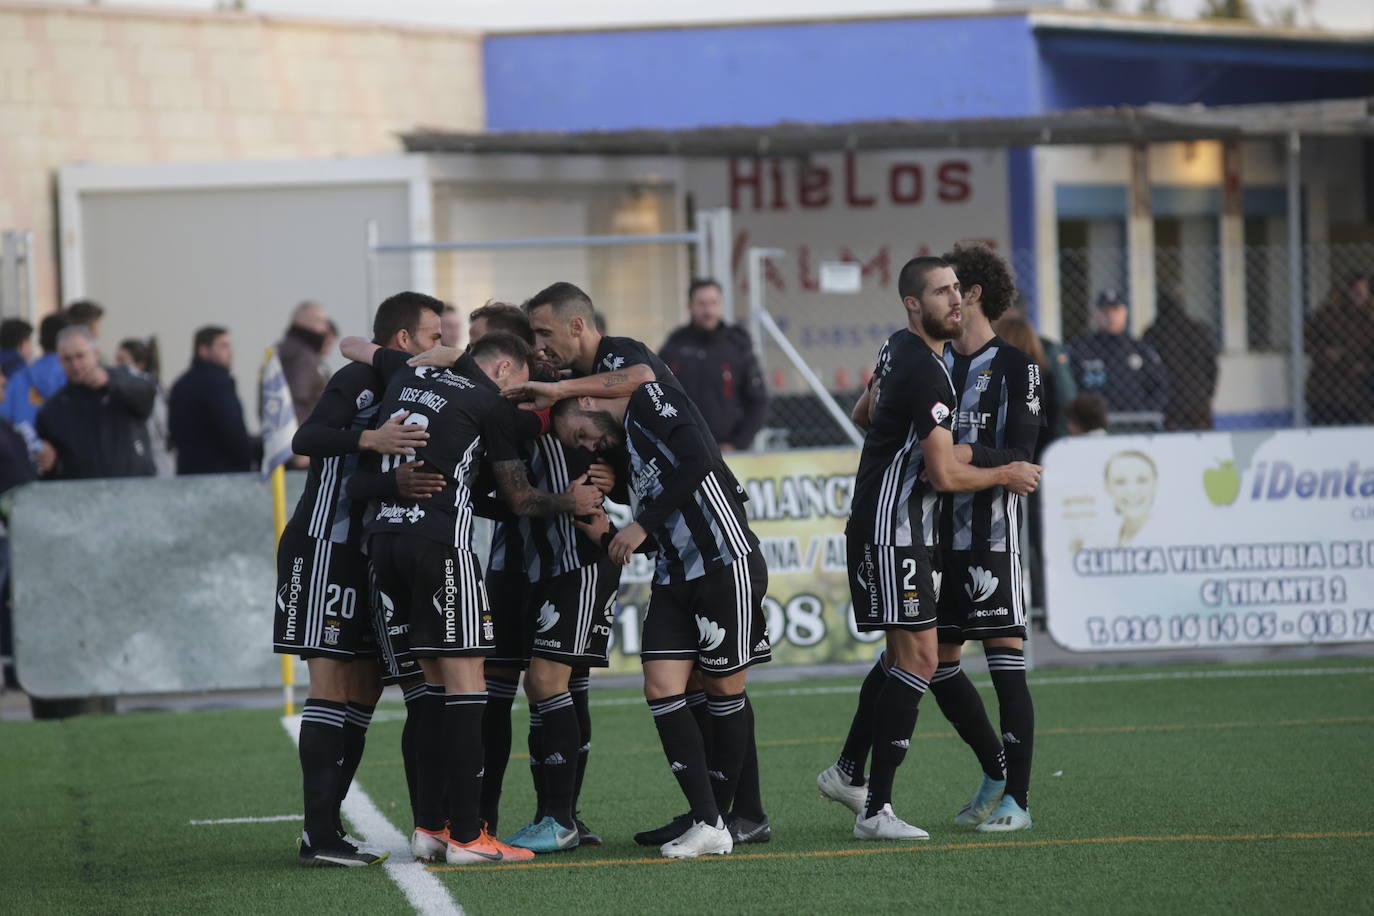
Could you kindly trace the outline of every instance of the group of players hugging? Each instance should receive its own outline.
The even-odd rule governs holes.
[[[347,834],[340,815],[383,684],[399,684],[406,706],[402,753],[413,821],[410,849],[416,860],[464,865],[507,863],[602,842],[581,820],[578,802],[591,744],[589,669],[606,666],[620,573],[636,553],[653,554],[652,589],[641,632],[644,692],[666,757],[689,811],[634,837],[672,859],[730,853],[736,844],[769,842],[773,830],[763,809],[747,669],[772,657],[763,611],[768,572],[745,509],[746,498],[699,412],[664,362],[637,340],[602,334],[590,296],[571,283],[554,283],[519,307],[494,303],[471,312],[467,350],[439,346],[442,301],[412,291],[396,294],[378,306],[371,341],[346,337],[339,346],[347,358],[292,444],[310,463],[306,487],[279,544],[274,648],[307,659],[311,679],[298,739],[306,809],[299,858],[307,866],[370,866],[389,854]],[[853,418],[867,429],[847,531],[850,587],[858,630],[886,632],[886,647],[863,683],[850,732],[837,762],[817,777],[819,792],[853,810],[856,838],[921,839],[928,834],[895,816],[891,806],[893,780],[914,732],[918,703],[928,686],[983,768],[979,789],[955,821],[985,831],[1026,829],[1033,718],[1022,652],[1025,631],[1017,537],[1022,504],[1041,474],[1029,461],[1041,423],[1036,365],[995,336],[990,326],[1016,293],[1004,261],[977,245],[907,263],[898,280],[907,324],[887,341]],[[503,840],[497,838],[499,803],[512,745],[511,711],[523,674],[530,715],[528,751],[537,800],[532,819]],[[958,660],[965,639],[982,639],[1002,711],[996,731]],[[486,570],[474,551],[473,522],[478,514],[494,520]],[[629,524],[617,528],[602,500],[630,506]]]

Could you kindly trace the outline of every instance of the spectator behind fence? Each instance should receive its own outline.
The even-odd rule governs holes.
[[[464,340],[465,332],[463,317],[459,310],[453,305],[446,305],[441,316],[441,342],[443,346],[461,349],[464,345],[471,344],[471,340]]]
[[[21,319],[13,318],[0,322],[0,371],[7,379],[11,378],[28,365],[32,357],[32,340],[33,326]]]
[[[108,369],[101,365],[94,337],[87,326],[77,325],[64,329],[58,337],[57,350],[68,383],[51,397],[37,414],[36,429],[41,441],[36,463],[41,473],[50,478],[79,479],[154,475],[155,471],[147,425],[156,393],[153,383],[119,367]]]
[[[1374,423],[1374,298],[1371,294],[1372,277],[1366,275],[1351,275],[1330,292],[1324,304],[1305,319],[1304,345],[1309,367],[1305,388],[1309,420],[1314,425],[1344,425]]]
[[[672,331],[658,353],[679,379],[689,398],[696,404],[722,452],[748,449],[765,421],[767,409],[767,392],[747,330],[723,323],[723,299],[720,285],[713,279],[697,279],[688,290],[689,324]]]
[[[31,453],[38,452],[39,444],[34,425],[39,409],[45,401],[64,386],[67,380],[56,351],[58,334],[68,325],[64,313],[49,314],[39,324],[39,343],[45,354],[9,378],[0,412],[25,438]]]
[[[1105,435],[1108,418],[1106,402],[1096,393],[1085,393],[1076,397],[1065,405],[1064,412],[1069,436],[1092,435]]]
[[[172,441],[176,451],[176,467],[178,475],[241,472],[252,469],[253,448],[245,426],[242,407],[231,371],[233,354],[231,336],[227,329],[217,326],[205,326],[196,331],[193,340],[194,355],[190,366],[172,387],[169,403],[169,418]]]
[[[1168,378],[1162,360],[1154,348],[1131,337],[1127,329],[1128,309],[1124,298],[1114,289],[1099,294],[1093,316],[1094,332],[1076,339],[1069,345],[1069,357],[1079,391],[1095,392],[1103,398],[1112,413],[1163,413],[1168,402]]]
[[[1163,290],[1158,294],[1156,319],[1141,339],[1158,353],[1170,383],[1164,414],[1164,429],[1169,430],[1210,430],[1213,426],[1213,403],[1218,375],[1218,354],[1213,327],[1188,315],[1178,294]]]
[[[160,383],[160,359],[156,336],[145,338],[128,338],[120,342],[115,353],[115,365],[149,380],[154,384],[156,391],[153,411],[148,422],[157,477],[172,477],[175,469],[171,451],[166,394]]]
[[[277,345],[277,353],[290,390],[298,423],[303,423],[323,393],[328,377],[322,358],[322,349],[330,333],[331,323],[323,307],[313,301],[305,301],[296,306],[292,314],[292,321],[283,338]]]
[[[100,326],[105,311],[103,307],[91,300],[83,299],[70,303],[65,311],[68,326],[77,325],[88,328],[93,339],[98,342],[100,334]]]

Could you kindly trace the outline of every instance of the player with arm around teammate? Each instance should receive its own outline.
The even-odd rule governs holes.
[[[908,326],[891,336],[879,354],[868,430],[862,450],[847,533],[849,575],[856,627],[860,632],[883,631],[886,635],[885,651],[863,682],[850,732],[837,762],[816,778],[822,795],[843,804],[855,813],[854,835],[861,839],[925,839],[929,834],[897,817],[891,806],[894,776],[904,759],[915,728],[918,706],[937,667],[936,598],[931,555],[939,519],[939,491],[969,492],[1000,484],[1025,493],[1035,488],[1041,468],[1022,461],[994,469],[975,468],[956,459],[951,431],[957,403],[950,379],[940,355],[944,342],[959,335],[961,290],[953,269],[940,258],[915,258],[902,267],[898,284]],[[872,747],[872,771],[866,781],[861,768]]]

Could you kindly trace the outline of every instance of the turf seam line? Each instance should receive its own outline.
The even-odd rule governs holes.
[[[382,864],[386,873],[403,893],[416,912],[422,916],[463,916],[464,911],[450,895],[446,886],[434,875],[425,870],[422,864],[413,860],[407,838],[383,815],[355,778],[342,805],[342,814],[358,832],[361,839],[389,850],[392,855]],[[295,743],[299,743],[300,715],[281,718],[282,725]]]
[[[785,859],[826,858],[917,852],[959,851],[1016,847],[1041,847],[1186,842],[1231,842],[1277,840],[1357,839],[1374,837],[1374,831],[1213,835],[1189,834],[1180,835],[1097,837],[1038,840],[1013,840],[955,843],[935,845],[917,844],[859,848],[772,853],[750,853],[703,857],[688,861],[715,862]],[[431,866],[427,870],[435,872],[506,869],[533,869],[607,867],[625,865],[659,865],[676,864],[679,860],[646,857],[630,859],[605,859],[583,862],[535,862],[505,865]]]

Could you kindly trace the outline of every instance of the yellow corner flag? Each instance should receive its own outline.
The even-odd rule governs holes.
[[[261,472],[264,479],[270,479],[274,513],[274,545],[279,542],[287,520],[284,470],[284,466],[292,456],[291,445],[297,426],[289,388],[279,360],[274,349],[268,348],[260,377],[263,454]],[[280,656],[284,701],[284,714],[289,716],[294,713],[294,656],[284,653]]]

